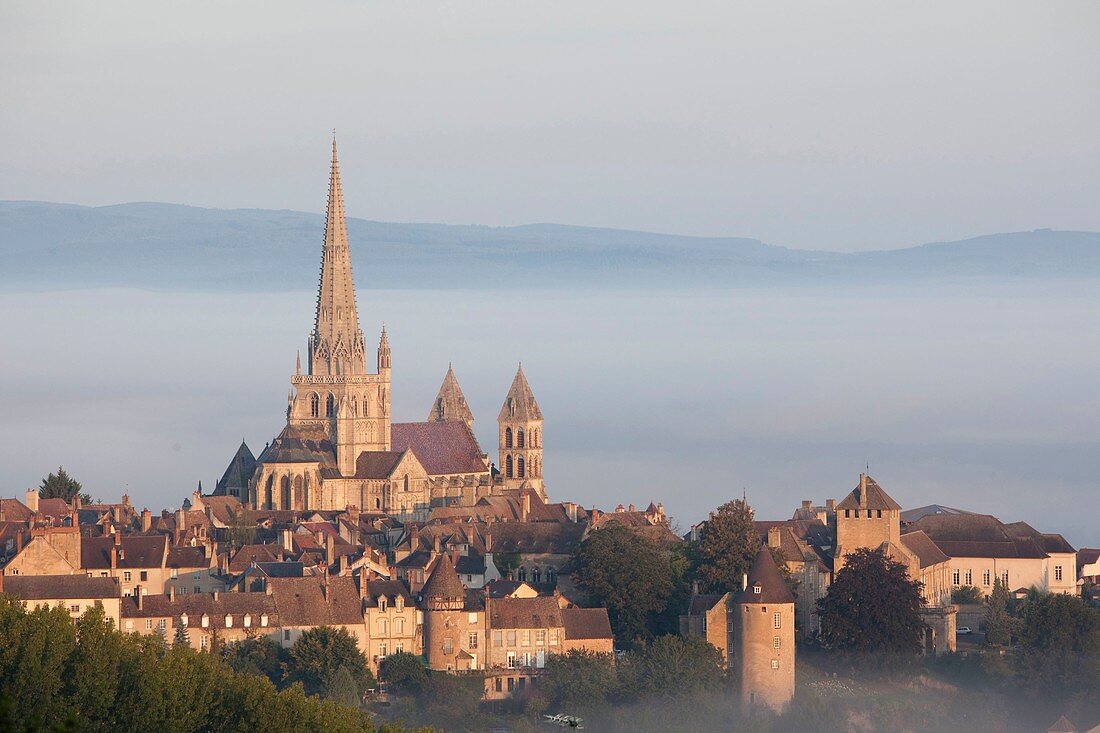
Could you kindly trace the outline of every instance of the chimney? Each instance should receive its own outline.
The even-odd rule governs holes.
[[[433,551],[434,555],[438,555],[442,552],[441,543],[441,537],[439,533],[436,533],[434,537],[433,547]]]
[[[806,509],[811,509],[812,507],[812,500],[802,500],[801,504],[801,508]]]
[[[524,522],[528,521],[531,505],[529,492],[524,492],[521,499],[522,503],[521,514],[520,520]]]
[[[146,508],[141,511],[141,533],[147,533],[151,531],[151,512]]]
[[[776,548],[780,547],[781,541],[780,534],[781,536],[781,531],[779,527],[771,527],[768,529],[767,546],[771,548]]]
[[[219,591],[214,589],[213,594],[213,602],[217,602],[219,598]]]
[[[135,587],[135,595],[136,599],[137,607],[139,611],[143,610],[143,597],[142,588],[140,585]]]
[[[628,507],[628,511],[632,513],[636,511],[636,507],[632,502]]]
[[[484,541],[485,549],[486,553],[492,553],[492,531],[491,526],[487,526],[484,536]]]
[[[826,499],[826,511],[835,511],[836,505],[836,499]]]
[[[578,515],[577,510],[577,504],[570,502],[566,505],[569,521],[576,524]]]
[[[410,548],[414,553],[419,547],[419,526],[413,523],[409,531],[410,537]]]
[[[170,583],[169,588],[169,599],[170,603],[174,603],[175,599],[175,585]]]
[[[742,577],[742,591],[748,590],[747,589],[747,584],[748,578],[747,573],[744,573]]]
[[[24,538],[22,530],[16,530],[16,550],[17,552],[21,551],[24,543]]]
[[[866,501],[867,477],[865,473],[860,473],[860,479],[858,495],[858,504],[863,505]]]
[[[123,506],[129,508],[130,506],[130,498],[128,494],[123,494],[121,498]]]
[[[182,508],[176,511],[176,528],[181,534],[186,531],[186,513]]]
[[[33,512],[39,512],[39,492],[34,489],[29,489],[26,491],[24,504]]]
[[[118,557],[118,544],[113,544],[110,549],[110,565],[111,569],[117,569]]]
[[[82,508],[81,498],[79,492],[73,496],[72,504],[72,508],[77,511]]]
[[[331,567],[335,562],[335,552],[334,539],[331,534],[326,534],[325,543],[326,561],[327,565]]]
[[[282,548],[285,553],[289,554],[293,553],[293,534],[291,529],[284,529],[280,531],[281,543]]]

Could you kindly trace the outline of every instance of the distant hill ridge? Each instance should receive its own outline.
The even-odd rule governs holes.
[[[747,238],[687,236],[550,224],[507,227],[388,223],[348,218],[357,278],[375,288],[484,289],[517,287],[540,288],[590,287],[631,288],[736,287],[775,284],[997,278],[1100,278],[1100,233],[1046,230],[1001,234],[893,250],[847,253],[794,250]],[[36,289],[67,287],[135,287],[153,289],[260,291],[314,288],[324,227],[322,215],[284,210],[210,209],[162,203],[135,203],[98,207],[38,202],[0,201],[0,287]]]

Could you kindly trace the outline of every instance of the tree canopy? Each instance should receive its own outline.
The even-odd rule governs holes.
[[[754,525],[754,512],[744,499],[737,499],[721,505],[704,525],[700,539],[695,549],[697,560],[696,577],[703,592],[722,593],[739,588],[742,575],[748,571],[760,546],[760,539]]]
[[[847,555],[842,569],[838,572],[825,597],[818,601],[816,612],[821,620],[821,641],[827,648],[863,654],[892,654],[915,655],[921,650],[921,633],[924,627],[919,614],[922,604],[920,583],[909,579],[905,565],[888,558],[882,551],[863,548]]]
[[[69,475],[63,467],[59,467],[57,473],[50,473],[42,481],[39,488],[39,494],[41,498],[60,498],[71,504],[74,497],[79,495],[82,504],[91,504],[91,496],[82,492],[82,484]]]
[[[347,680],[349,676],[355,685],[359,695],[375,682],[355,639],[345,628],[319,627],[304,632],[290,649],[291,669],[291,679],[302,683],[307,694],[321,694],[342,699],[347,693]],[[346,670],[346,674],[340,674],[341,669]]]
[[[1013,636],[1018,622],[1011,614],[1009,608],[1010,593],[1007,586],[997,577],[990,595],[986,600],[985,621],[986,643],[992,646],[1009,646]]]
[[[1019,652],[1016,656],[1017,670],[1030,687],[1045,689],[1057,688],[1062,690],[1095,689],[1100,683],[1100,612],[1088,605],[1079,597],[1060,594],[1035,594],[1028,598],[1024,606],[1019,631]]]
[[[651,638],[661,623],[660,615],[666,608],[668,600],[675,587],[669,554],[653,541],[619,525],[613,524],[593,532],[576,549],[572,559],[573,579],[577,586],[588,595],[590,604],[606,607],[616,638],[625,642]]]

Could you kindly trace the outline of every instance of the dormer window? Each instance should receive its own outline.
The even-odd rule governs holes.
[[[395,607],[398,612],[403,611],[403,597],[398,596],[395,601]]]
[[[251,617],[249,614],[245,614],[243,618],[243,627],[247,628],[251,627]]]
[[[762,588],[759,584],[755,584],[753,587],[753,593],[758,595],[762,593]]]
[[[201,628],[208,628],[210,619],[208,615],[204,613],[201,618]]]
[[[188,615],[185,613],[180,615],[180,625],[184,627],[188,626]]]
[[[387,609],[387,600],[383,597],[379,599],[379,610],[384,613]]]
[[[231,628],[233,625],[233,620],[231,614],[226,614],[224,621],[225,628]]]
[[[260,623],[261,627],[267,627],[268,625],[268,618],[267,614],[261,614],[260,619]]]

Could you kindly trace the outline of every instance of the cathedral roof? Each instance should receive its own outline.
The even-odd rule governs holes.
[[[243,440],[227,468],[216,484],[215,493],[224,494],[227,488],[246,488],[254,472],[257,463],[253,454]]]
[[[518,369],[498,416],[498,422],[515,421],[520,422],[542,420],[542,414],[521,366]]]
[[[320,463],[324,467],[335,468],[335,455],[333,446],[324,428],[319,426],[309,426],[287,425],[269,446],[265,448],[258,459],[258,463]]]
[[[900,511],[900,505],[891,498],[871,477],[865,474],[861,474],[860,483],[848,496],[837,505],[838,510],[868,509],[873,510],[891,510]]]
[[[436,422],[463,422],[472,423],[474,418],[452,369],[449,364],[447,372],[428,416],[426,420]]]
[[[781,572],[777,566],[767,546],[763,545],[758,552],[748,573],[747,587],[736,595],[733,603],[750,604],[775,604],[794,603],[794,598]],[[756,586],[760,589],[759,593],[755,592]]]
[[[423,465],[429,475],[469,473],[482,473],[488,470],[482,451],[468,424],[460,422],[434,422],[392,423],[391,428],[391,447],[396,451],[411,449]]]
[[[441,601],[465,601],[465,588],[461,582],[452,562],[446,554],[440,556],[433,569],[421,592],[423,598],[428,601],[436,600]]]
[[[355,478],[366,479],[384,479],[390,477],[404,455],[404,451],[396,450],[389,451],[364,451],[357,457]]]

